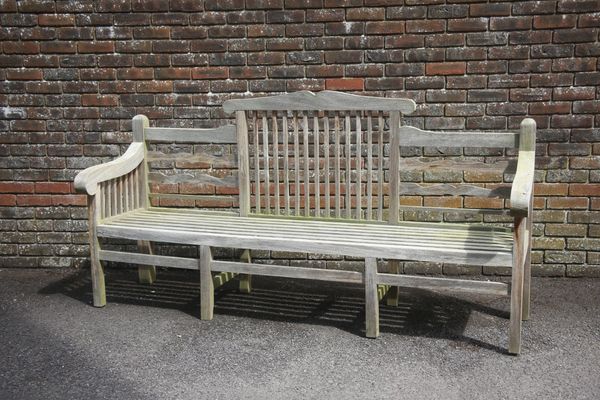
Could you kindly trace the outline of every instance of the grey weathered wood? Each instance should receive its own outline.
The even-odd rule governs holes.
[[[171,128],[149,127],[145,128],[145,134],[146,140],[153,142],[178,142],[201,143],[209,143],[236,144],[236,125],[226,125],[215,128]]]
[[[377,267],[377,263],[376,258],[369,258],[371,257],[365,259],[364,281],[365,291],[365,312],[366,336],[370,338],[375,338],[379,336],[379,307]]]
[[[378,205],[377,220],[382,221],[383,219],[383,205],[384,171],[384,141],[383,137],[384,127],[383,116],[381,112],[378,112],[378,178],[377,187]]]
[[[296,112],[293,112],[293,135],[294,157],[294,169],[295,198],[295,216],[300,216],[300,161],[299,133],[298,116]]]
[[[425,184],[420,184],[412,182],[403,182],[400,187],[399,194],[408,195],[431,196],[451,195],[456,196],[495,197],[509,198],[511,190],[509,185],[490,188],[475,185],[458,183],[456,184],[445,183]],[[395,192],[390,181],[390,194]],[[390,202],[394,201],[390,198]],[[390,215],[392,209],[390,207]]]
[[[536,127],[535,119],[527,118],[522,121],[521,126],[517,170],[512,185],[512,189],[510,197],[511,201],[511,210],[515,215],[522,216],[526,216],[529,210],[530,199],[533,195],[533,184],[534,182]]]
[[[214,285],[211,270],[211,264],[213,263],[210,246],[202,245],[199,248],[199,261],[198,259],[200,274],[200,296],[201,318],[203,320],[210,320],[213,318],[214,298]]]
[[[267,214],[271,214],[270,196],[270,168],[269,145],[268,120],[266,115],[262,115],[262,124],[263,146],[264,179],[265,187],[265,211]]]
[[[522,321],[529,320],[530,316],[531,288],[531,261],[532,239],[533,219],[532,221],[533,207],[533,196],[531,196],[530,201],[529,209],[526,221],[526,239],[525,239],[527,246],[525,250],[524,278],[523,287],[523,296]]]
[[[153,265],[142,265],[138,267],[138,279],[140,283],[145,284],[152,284],[156,279],[156,267]],[[138,241],[138,248],[140,252],[146,253],[150,255],[154,254],[152,243],[149,241]]]
[[[506,161],[486,162],[466,160],[461,160],[429,158],[403,158],[400,162],[400,169],[408,171],[480,171],[491,172],[514,173],[516,169],[516,160]]]
[[[289,188],[290,184],[289,178],[290,174],[289,161],[289,130],[287,117],[285,114],[282,118],[283,136],[283,156],[284,192],[284,199],[285,215],[291,215],[290,206],[290,192]]]
[[[239,281],[239,288],[240,292],[245,293],[250,293],[252,289],[252,275],[248,274],[241,274]],[[247,263],[251,263],[251,250],[247,249],[243,251],[241,257],[240,255],[240,260]]]
[[[325,186],[325,217],[331,217],[331,202],[330,179],[330,134],[329,117],[326,115],[324,119],[324,142],[323,149],[325,160],[324,170]]]
[[[363,96],[332,91],[322,91],[317,93],[313,93],[309,91],[300,91],[294,93],[258,98],[228,100],[224,102],[223,107],[224,111],[228,113],[241,110],[277,110],[281,111],[292,110],[303,110],[307,111],[320,110],[330,110],[334,111],[345,110],[366,110],[399,111],[405,114],[411,114],[416,108],[416,104],[411,99],[401,99]]]
[[[514,242],[512,271],[511,290],[510,316],[509,337],[509,346],[508,351],[512,354],[519,354],[521,350],[521,333],[523,302],[523,286],[525,255],[525,249],[528,242],[526,235],[526,222],[524,217],[517,216],[515,219],[514,230]]]
[[[388,295],[386,299],[387,306],[398,306],[399,298],[399,286],[391,286],[388,292]],[[391,274],[400,274],[400,260],[388,260],[388,272]]]
[[[400,173],[399,169],[400,159],[400,152],[401,138],[402,140],[400,132],[400,114],[397,112],[390,112],[390,133],[391,137],[390,160],[389,194],[390,198],[389,211],[389,223],[396,224],[399,219],[400,187]],[[404,184],[401,188],[406,189],[408,185]]]
[[[248,127],[245,112],[239,111],[241,112],[236,112],[236,132],[238,148],[238,168],[239,190],[239,208],[241,217],[249,214],[250,210],[250,178],[248,134]]]
[[[372,177],[373,171],[373,142],[372,137],[373,133],[372,126],[372,118],[371,113],[367,113],[367,133],[366,131],[367,138],[367,194],[366,192],[367,200],[367,206],[366,219],[370,221],[373,217],[372,213],[373,183]]]
[[[309,134],[308,117],[305,112],[302,119],[303,138],[304,168],[303,166],[304,177],[304,216],[310,216],[310,174],[309,151]]]
[[[96,226],[99,219],[99,198],[95,196],[88,196],[88,211],[89,233],[91,268],[91,275],[93,294],[93,305],[96,307],[102,307],[106,305],[106,297],[105,282],[103,268],[99,255],[100,247],[98,239]]]
[[[335,183],[335,218],[341,218],[341,166],[340,131],[340,127],[339,112],[335,111],[334,124],[335,148],[335,171],[334,175]]]
[[[320,159],[319,155],[320,151],[320,130],[318,120],[318,115],[313,115],[313,136],[314,158],[314,167],[313,171],[314,177],[314,182],[315,216],[321,216],[320,203],[320,166],[319,168]]]
[[[347,220],[352,218],[351,196],[352,194],[351,178],[352,162],[351,164],[352,157],[352,153],[351,149],[352,145],[352,137],[351,118],[349,114],[345,114],[345,126],[344,130],[345,134],[345,173],[346,177],[345,182],[345,212]]]
[[[474,132],[470,131],[458,132],[428,131],[410,126],[401,126],[400,133],[402,146],[414,146],[421,147],[425,146],[432,147],[485,147],[514,148],[519,146],[519,134],[510,132]]]
[[[140,264],[147,265],[151,264],[166,267],[185,269],[198,270],[199,268],[197,259],[188,258],[137,253],[126,252],[106,250],[100,250],[99,256],[101,260],[134,264]]]
[[[273,112],[271,116],[272,121],[273,141],[273,173],[275,204],[275,215],[280,215],[280,187],[279,180],[280,182],[279,165],[279,133],[277,115]]]
[[[260,167],[260,135],[257,123],[257,113],[254,111],[252,111],[252,123],[254,151],[254,168],[255,176],[254,180],[255,184],[255,207],[256,213],[261,214],[261,190]]]
[[[377,277],[377,282],[394,286],[407,287],[412,287],[433,290],[448,290],[473,293],[493,295],[508,295],[508,285],[501,282],[484,281],[442,278],[415,276],[396,274],[380,273]]]
[[[362,177],[362,132],[361,119],[360,113],[357,113],[355,121],[356,143],[356,149],[355,153],[356,161],[356,177],[355,181],[356,193],[356,208],[355,219],[360,220],[362,216],[362,189],[361,185]]]
[[[85,192],[89,195],[95,195],[99,183],[111,180],[117,178],[134,170],[144,159],[144,143],[139,142],[135,142],[130,145],[125,153],[120,157],[112,161],[102,164],[90,167],[81,172],[75,177],[74,184],[76,191]]]
[[[212,262],[212,269],[216,271],[227,271],[239,273],[253,274],[257,275],[304,279],[320,280],[350,283],[363,283],[363,278],[361,273],[352,271],[332,270],[299,267],[281,266],[269,264],[257,264],[217,260]]]

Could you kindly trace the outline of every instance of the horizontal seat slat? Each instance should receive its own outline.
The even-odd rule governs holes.
[[[97,229],[100,236],[150,240],[224,247],[310,252],[363,257],[377,257],[399,259],[416,259],[427,261],[488,265],[511,266],[511,242],[504,232],[488,231],[487,242],[481,231],[473,231],[479,235],[471,238],[467,235],[452,235],[442,230],[438,232],[433,223],[429,233],[415,225],[414,230],[402,229],[403,225],[375,225],[371,231],[368,224],[352,224],[331,222],[312,224],[308,221],[281,220],[282,224],[278,225],[277,220],[247,217],[210,216],[211,213],[173,212],[163,212],[164,208],[155,208],[148,211],[132,212],[103,222]]]
[[[504,245],[510,242],[510,238],[502,235],[482,234],[481,232],[447,231],[433,228],[429,230],[399,226],[401,229],[390,229],[386,227],[385,232],[381,232],[375,229],[365,229],[361,227],[348,228],[334,224],[318,226],[318,234],[336,235],[351,238],[368,238],[374,235],[390,234],[409,239],[423,237],[429,238],[433,237],[442,240],[449,238],[454,242],[467,239],[473,243],[500,243]],[[279,224],[270,226],[266,224],[257,224],[252,219],[242,218],[224,223],[224,221],[204,219],[196,221],[192,219],[184,219],[176,216],[160,215],[151,216],[140,214],[125,216],[118,221],[122,223],[172,224],[183,227],[210,227],[215,226],[225,230],[230,229],[238,230],[243,227],[248,233],[256,231],[264,232],[305,234],[313,235],[316,229],[299,224]]]

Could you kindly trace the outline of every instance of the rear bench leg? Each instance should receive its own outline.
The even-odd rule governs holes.
[[[377,263],[375,258],[365,258],[365,265],[364,279],[365,285],[365,312],[366,336],[370,338],[377,338],[379,335],[379,303],[377,277]]]
[[[519,354],[521,349],[521,330],[523,303],[523,288],[524,272],[525,256],[524,251],[527,238],[525,234],[525,218],[521,217],[515,217],[512,276],[511,289],[510,321],[509,334],[509,353],[514,354]]]
[[[239,285],[239,291],[243,293],[250,293],[252,289],[252,275],[248,274],[240,274]],[[251,254],[249,249],[245,249],[240,257],[243,262],[251,263]]]
[[[106,300],[105,281],[103,267],[99,255],[100,248],[96,230],[98,210],[97,207],[97,200],[95,196],[88,196],[88,216],[90,225],[89,228],[90,253],[91,267],[91,275],[93,295],[93,305],[96,307],[102,307],[106,305]]]
[[[200,297],[201,319],[204,320],[210,320],[213,318],[214,298],[214,285],[211,270],[212,257],[210,246],[200,246],[199,262],[200,278]]]
[[[399,286],[391,286],[389,290],[386,298],[386,302],[388,306],[398,306],[399,298]],[[394,274],[400,274],[400,260],[389,260],[388,265],[389,273]]]
[[[145,284],[152,284],[156,279],[156,270],[155,266],[150,266],[144,265],[138,267],[138,278],[140,283]],[[138,243],[138,248],[141,253],[154,254],[152,243],[150,241],[140,240],[136,243]]]
[[[530,318],[530,304],[531,270],[531,262],[532,232],[532,220],[531,215],[528,215],[526,224],[527,230],[525,241],[529,243],[525,251],[524,277],[523,288],[523,297],[522,320],[525,321]]]

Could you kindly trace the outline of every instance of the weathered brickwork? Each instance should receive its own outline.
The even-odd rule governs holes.
[[[130,118],[141,112],[160,126],[202,127],[222,124],[227,117],[219,107],[228,98],[303,90],[343,90],[378,95],[411,97],[420,107],[406,122],[427,129],[516,129],[525,115],[535,118],[539,129],[533,253],[534,273],[539,275],[600,276],[600,0],[509,1],[451,0],[94,0],[55,1],[45,0],[0,0],[0,267],[62,267],[86,265],[88,255],[85,198],[74,193],[71,182],[77,171],[120,155],[131,140]],[[314,257],[319,268],[358,267],[358,260],[264,252],[254,255],[297,266]],[[405,263],[404,271],[455,274],[503,273],[493,268],[477,269],[441,264]],[[236,202],[209,188],[205,194],[216,194],[212,207],[234,207]],[[235,149],[215,145],[210,149],[231,156]],[[429,205],[433,199],[404,199],[410,204]],[[463,177],[474,182],[485,182],[486,176]],[[468,207],[500,205],[491,201],[485,204],[461,204]],[[187,251],[173,247],[165,252]],[[235,168],[230,162],[220,168]]]

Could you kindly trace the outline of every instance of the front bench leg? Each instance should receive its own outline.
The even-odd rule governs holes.
[[[394,307],[398,306],[399,300],[399,286],[390,286],[386,299],[386,304],[389,306],[394,306]],[[400,274],[400,260],[389,260],[388,265],[389,273],[394,274]]]
[[[96,307],[104,307],[106,304],[106,299],[105,280],[103,266],[99,256],[100,247],[96,229],[99,211],[99,200],[94,196],[88,196],[88,210],[89,232],[90,250],[91,270],[91,274],[93,297],[93,305]]]
[[[213,318],[214,298],[214,285],[211,270],[212,256],[210,246],[200,246],[199,251],[200,288],[200,297],[201,319],[204,320],[210,320]]]
[[[144,284],[151,284],[155,282],[156,278],[156,267],[148,265],[143,265],[138,267],[138,277],[139,283]],[[137,242],[139,251],[142,253],[150,254],[150,255],[154,254],[152,243],[150,241],[140,240]]]
[[[365,289],[365,314],[366,336],[370,338],[377,338],[379,335],[379,302],[377,276],[377,263],[376,258],[365,258],[365,265],[364,277]]]
[[[509,353],[514,354],[519,354],[521,349],[521,328],[523,305],[523,293],[524,271],[526,255],[525,254],[527,237],[526,232],[526,219],[522,217],[516,217],[514,227],[513,261],[512,270],[511,295],[510,314],[509,341]]]

